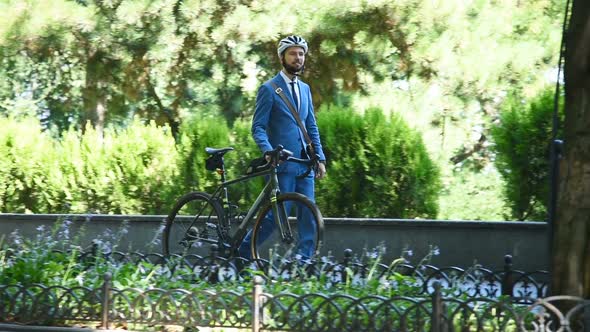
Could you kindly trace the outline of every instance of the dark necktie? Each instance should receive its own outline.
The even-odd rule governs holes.
[[[295,87],[296,82],[295,81],[291,81],[290,83],[291,87],[291,92],[293,99],[295,103],[295,108],[298,112],[299,106],[298,99],[296,94]]]

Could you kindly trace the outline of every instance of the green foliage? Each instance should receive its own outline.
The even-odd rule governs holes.
[[[70,202],[72,211],[103,213],[131,214],[135,213],[152,214],[168,206],[173,190],[176,171],[176,153],[170,133],[154,124],[144,125],[135,120],[127,129],[118,131],[107,130],[103,138],[96,130],[88,126],[83,136],[73,129],[65,133],[61,144],[62,171],[67,180],[64,190],[66,194],[66,202]]]
[[[251,287],[252,281],[243,277],[233,280],[229,277],[226,282],[215,285],[204,279],[200,279],[191,265],[184,262],[182,257],[170,257],[167,264],[153,264],[146,261],[120,261],[114,256],[108,257],[101,253],[111,253],[118,249],[118,241],[127,234],[128,229],[124,224],[117,230],[107,230],[100,234],[96,234],[92,249],[80,247],[79,238],[73,234],[72,222],[67,219],[56,223],[51,230],[40,225],[36,236],[32,238],[25,238],[16,231],[5,237],[0,237],[0,285],[24,285],[43,284],[48,286],[59,285],[67,287],[83,286],[88,287],[100,287],[106,272],[111,273],[114,286],[120,289],[130,287],[145,291],[156,288],[169,289],[180,288],[192,291],[201,291],[205,289],[227,290],[230,286],[237,290]],[[318,278],[308,275],[303,269],[292,275],[299,277],[289,280],[282,280],[283,276],[274,276],[283,282],[269,283],[265,288],[272,293],[286,292],[301,295],[317,292],[338,292],[355,296],[366,296],[376,292],[385,296],[421,296],[423,291],[413,275],[402,275],[396,272],[400,265],[406,262],[404,258],[399,258],[391,262],[383,262],[380,254],[376,253],[363,259],[369,268],[368,273],[359,280],[353,280],[355,272],[349,267],[346,282],[335,282],[330,278],[338,277],[338,273],[331,275],[324,273]],[[390,277],[385,277],[380,269],[379,264],[386,264],[389,272],[393,272]],[[438,255],[438,249],[432,248],[428,255]],[[418,268],[429,263],[428,259],[423,259]],[[86,231],[83,223],[76,235]],[[295,264],[291,267],[295,270],[304,268]],[[261,274],[262,271],[248,270],[254,274]],[[359,282],[365,286],[359,288]],[[276,262],[283,261],[277,258]]]
[[[503,184],[500,175],[495,168],[491,166],[477,172],[470,172],[458,170],[453,172],[452,176],[446,177],[447,181],[443,181],[443,189],[440,194],[439,199],[440,209],[437,219],[446,220],[492,220],[497,221],[506,220],[505,211],[507,210],[502,199]]]
[[[547,80],[547,71],[555,66],[565,3],[557,0],[523,1],[466,1],[378,0],[374,1],[344,0],[312,0],[301,4],[271,0],[260,3],[234,0],[195,1],[141,0],[136,1],[56,0],[50,2],[9,0],[0,3],[0,113],[17,117],[36,116],[45,127],[61,134],[72,126],[83,131],[88,119],[100,134],[104,128],[129,125],[135,116],[162,125],[167,124],[176,139],[183,123],[205,108],[221,115],[230,126],[251,114],[254,108],[256,88],[281,68],[275,53],[278,36],[296,33],[305,36],[311,44],[304,78],[312,87],[316,109],[332,103],[363,109],[368,105],[377,105],[388,112],[393,108],[423,135],[427,147],[442,169],[452,167],[448,161],[459,151],[469,151],[478,141],[469,136],[476,127],[486,138],[499,107],[509,90],[527,97],[534,95]],[[467,156],[483,166],[490,161],[489,144],[485,144],[480,153]],[[188,181],[194,183],[197,172]]]
[[[251,129],[251,121],[239,119],[235,121],[232,130],[232,145],[236,150],[226,155],[226,163],[228,166],[228,173],[230,178],[235,178],[244,174],[251,160],[261,157],[262,153],[252,138]],[[251,205],[254,201],[261,191],[265,183],[263,177],[257,177],[239,184],[235,185],[230,188],[230,200],[238,204],[243,208],[247,205]]]
[[[45,213],[61,211],[64,203],[64,195],[60,193],[63,183],[63,179],[59,171],[60,157],[54,147],[54,142],[43,132],[38,121],[34,119],[29,119],[21,121],[0,117],[0,170],[0,211],[4,212],[27,213]]]
[[[222,112],[230,123],[252,109],[256,86],[279,69],[279,61],[275,54],[277,37],[295,32],[306,36],[311,47],[306,78],[313,83],[316,106],[338,100],[343,91],[371,93],[375,83],[391,78],[395,82],[432,83],[442,92],[432,100],[457,114],[462,106],[476,100],[487,103],[509,84],[525,89],[538,84],[539,74],[553,63],[559,40],[562,2],[546,0],[526,3],[449,1],[438,3],[416,0],[377,1],[365,2],[354,0],[309,1],[305,4],[268,1],[263,6],[237,1],[136,1],[106,2],[94,0],[79,2],[57,0],[50,3],[9,1],[3,4],[0,19],[0,48],[7,67],[2,79],[10,85],[33,91],[40,108],[51,113],[52,122],[82,121],[98,110],[97,100],[107,106],[107,123],[119,123],[135,113],[162,124],[178,121],[196,105],[208,105]],[[61,95],[68,105],[53,102]],[[481,44],[494,46],[494,52],[488,52],[488,47],[477,47]],[[19,97],[19,93],[10,93],[10,97]],[[13,65],[25,62],[28,66]]]
[[[438,166],[429,158],[419,133],[413,130],[396,114],[386,117],[380,109],[368,109],[364,115],[357,114],[350,109],[335,107],[320,109],[318,121],[328,161],[329,178],[319,182],[317,191],[318,203],[324,215],[333,216],[362,217],[417,218],[435,218],[438,209],[437,200],[440,183]]]
[[[181,126],[176,145],[168,127],[158,127],[155,123],[143,124],[137,119],[124,129],[107,129],[102,136],[89,125],[83,134],[73,129],[63,132],[58,139],[49,137],[35,120],[20,121],[1,119],[4,130],[0,138],[0,148],[4,153],[0,161],[3,173],[0,200],[2,212],[69,213],[165,214],[176,198],[191,190],[212,191],[219,183],[219,175],[205,168],[205,147],[222,147],[232,145],[237,149],[226,154],[226,171],[230,179],[243,175],[250,161],[260,156],[260,152],[251,137],[249,121],[237,120],[231,130],[216,116],[196,116]],[[356,114],[352,110],[333,107],[320,112],[318,119],[328,159],[329,177],[318,183],[318,202],[325,215],[356,217],[360,216],[412,218],[419,217],[435,217],[437,209],[436,200],[439,185],[438,170],[427,155],[420,137],[395,115],[385,117],[379,109],[369,109],[365,115]],[[251,204],[262,188],[263,179],[258,178],[230,187],[230,199],[244,209]],[[25,131],[29,135],[17,135]]]
[[[146,125],[136,121],[124,130],[106,130],[104,138],[89,126],[83,135],[72,129],[64,133],[59,141],[42,132],[39,122],[31,119],[19,121],[0,117],[3,130],[0,136],[0,149],[2,153],[0,160],[0,212],[66,213],[70,212],[85,213],[152,214],[169,208],[171,199],[178,196],[175,186],[177,175],[177,154],[168,128],[157,127],[154,123]]]
[[[195,267],[181,257],[172,257],[165,263],[156,264],[132,255],[124,259],[112,254],[116,247],[116,240],[127,234],[124,226],[118,233],[106,232],[98,235],[93,251],[83,250],[69,234],[70,222],[65,220],[50,231],[40,227],[36,238],[27,239],[14,232],[6,239],[0,239],[0,284],[5,293],[0,302],[5,309],[0,321],[11,323],[27,322],[42,325],[71,325],[71,321],[63,321],[63,316],[85,320],[100,319],[101,299],[105,273],[110,274],[113,290],[109,308],[120,313],[132,313],[123,317],[133,330],[140,330],[132,325],[139,320],[145,324],[141,330],[153,331],[166,329],[158,325],[164,323],[190,327],[206,325],[224,326],[229,325],[244,327],[243,322],[251,321],[252,275],[264,275],[259,271],[237,275],[230,273],[222,265],[217,273],[227,278],[214,284],[203,276],[200,263]],[[265,294],[273,294],[273,301],[265,304],[265,326],[283,329],[300,327],[302,319],[314,322],[314,327],[353,327],[357,330],[373,330],[380,327],[390,328],[400,321],[413,330],[429,330],[433,301],[430,294],[425,294],[425,279],[429,279],[429,258],[439,254],[437,247],[431,247],[430,251],[412,271],[404,266],[405,260],[402,256],[390,263],[381,261],[380,249],[362,259],[360,267],[354,264],[332,266],[329,258],[317,262],[315,272],[311,274],[306,265],[291,264],[287,273],[268,276],[262,286]],[[452,319],[454,330],[467,330],[474,326],[483,326],[484,330],[497,331],[508,325],[510,332],[516,318],[513,314],[516,310],[522,317],[530,313],[530,307],[519,303],[512,305],[514,298],[502,296],[498,299],[474,297],[465,285],[485,283],[484,277],[478,278],[472,273],[455,273],[442,287],[443,313]],[[172,312],[172,316],[149,315],[158,312]],[[206,317],[193,314],[195,310],[207,313]],[[382,309],[394,303],[396,310]],[[44,315],[45,307],[56,315]],[[471,310],[461,310],[466,305],[472,305]],[[342,315],[342,307],[352,314]],[[229,312],[234,319],[227,321]],[[508,313],[498,317],[497,312]],[[108,244],[106,239],[116,239]],[[19,293],[24,288],[25,297]]]
[[[214,147],[216,148],[229,146],[230,133],[227,124],[223,120],[218,117],[210,115],[211,116],[195,116],[183,123],[180,129],[180,134],[178,147],[180,174],[178,185],[186,192],[199,189],[202,190],[210,190],[218,184],[218,175],[205,169],[205,161],[208,156],[205,151],[205,147]]]
[[[516,95],[511,96],[504,105],[499,122],[491,131],[495,143],[493,149],[496,153],[496,159],[495,164],[504,180],[505,186],[504,190],[506,202],[511,210],[511,217],[520,220],[546,220],[549,195],[550,149],[554,106],[554,92],[552,88],[548,88],[542,94],[527,102]]]

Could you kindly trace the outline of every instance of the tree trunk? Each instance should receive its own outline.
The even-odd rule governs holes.
[[[88,121],[96,129],[101,137],[103,133],[105,124],[107,107],[107,91],[108,87],[106,82],[103,78],[103,74],[105,73],[105,65],[99,51],[88,58],[86,65],[86,74],[85,87],[83,91],[84,113],[81,119],[81,129],[84,133]]]
[[[563,158],[560,163],[558,196],[556,218],[553,227],[552,278],[552,295],[571,295],[590,298],[590,1],[574,0],[566,43],[565,66],[564,74],[565,80],[565,130]]]

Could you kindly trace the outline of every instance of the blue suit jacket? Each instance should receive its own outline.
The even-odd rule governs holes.
[[[295,157],[301,157],[301,152],[305,145],[305,139],[296,121],[288,107],[278,94],[275,91],[270,82],[273,82],[281,88],[293,104],[293,100],[289,88],[284,80],[279,73],[273,78],[265,83],[259,88],[256,101],[256,106],[252,124],[252,134],[255,141],[263,152],[270,151],[279,144],[283,145],[287,149],[293,152]],[[316,122],[310,89],[308,85],[300,80],[298,80],[298,85],[300,93],[300,104],[299,115],[312,141],[317,154],[319,154],[321,160],[325,160],[325,156],[323,152],[318,129]]]

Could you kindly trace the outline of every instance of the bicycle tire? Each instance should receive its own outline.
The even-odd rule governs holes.
[[[223,224],[221,219],[224,217],[223,210],[220,204],[211,197],[208,193],[202,192],[191,192],[178,199],[166,220],[163,232],[163,252],[165,256],[169,256],[173,254],[179,254],[183,256],[192,255],[199,255],[201,256],[209,254],[206,247],[214,243],[219,244],[222,239],[222,235],[219,226]]]
[[[308,259],[318,255],[323,242],[324,226],[323,218],[319,209],[308,197],[298,193],[287,193],[281,194],[277,197],[277,207],[285,209],[289,218],[294,239],[285,242],[279,233],[278,226],[271,226],[272,232],[264,241],[265,229],[269,222],[275,223],[270,214],[272,207],[270,202],[263,207],[258,215],[254,224],[251,242],[251,249],[252,257],[260,267],[277,260],[300,258]],[[313,244],[303,247],[308,248],[312,248],[306,252],[301,252],[301,240],[300,228],[303,224],[300,220],[296,218],[298,213],[307,213],[310,218],[307,223],[315,228],[314,240]]]

